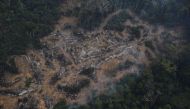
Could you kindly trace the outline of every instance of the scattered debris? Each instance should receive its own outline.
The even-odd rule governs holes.
[[[43,75],[41,70],[39,66],[39,63],[35,61],[33,61],[31,65],[32,73],[33,71],[33,76],[36,80],[37,83],[40,84],[42,83],[43,77],[45,75]]]
[[[8,89],[0,90],[0,95],[9,96],[21,96],[32,92],[36,89],[31,88],[29,89]]]
[[[10,87],[17,83],[17,82],[21,81],[21,78],[16,78],[15,80],[11,81],[6,81],[6,80],[2,78],[1,80],[0,78],[0,86],[3,87]]]
[[[7,96],[18,96],[19,92],[18,90],[12,90],[8,89],[10,90],[0,90],[0,95]]]
[[[53,75],[53,76],[50,81],[50,84],[54,84],[59,80],[61,79],[65,72],[65,68],[63,67],[61,67],[59,71]]]
[[[29,77],[32,78],[32,85],[30,80],[26,81],[25,79],[18,79],[7,81],[10,79],[0,79],[0,84],[3,89],[0,90],[0,96],[15,96],[15,98],[19,97],[18,104],[19,109],[36,109],[38,99],[30,96],[36,95],[42,98],[46,107],[52,109],[53,106],[59,98],[66,98],[67,103],[79,103],[87,100],[94,90],[95,94],[99,94],[107,90],[116,82],[126,75],[129,74],[138,74],[142,72],[147,64],[157,56],[161,50],[166,52],[168,51],[165,43],[177,45],[177,39],[175,34],[170,34],[171,29],[166,31],[164,27],[152,25],[142,20],[133,14],[130,14],[130,20],[122,19],[121,25],[123,25],[120,32],[113,30],[104,30],[112,16],[116,16],[123,11],[119,10],[107,17],[98,29],[93,31],[87,31],[80,29],[74,24],[65,23],[55,25],[59,27],[59,29],[54,31],[48,36],[40,40],[43,45],[41,50],[30,50],[26,57],[29,67],[28,71],[22,72],[21,77],[25,78]],[[4,72],[16,72],[15,68],[11,70],[9,66],[0,63],[0,78],[4,75]],[[41,89],[31,88],[35,85],[43,88]],[[16,87],[13,90],[8,88],[12,86]],[[127,11],[128,14],[133,12]],[[30,86],[27,90],[25,87]],[[70,17],[66,19],[70,21]],[[26,96],[28,97],[21,98],[21,97]],[[106,74],[112,75],[111,77]]]
[[[36,98],[29,96],[27,97],[23,97],[25,98],[18,99],[18,107],[17,105],[18,108],[16,109],[38,109],[38,100]]]
[[[45,105],[47,109],[53,109],[54,103],[53,99],[50,97],[46,95],[44,97]]]
[[[19,93],[18,95],[21,96],[31,92],[35,90],[36,89],[31,89],[33,88],[25,90],[24,90]]]

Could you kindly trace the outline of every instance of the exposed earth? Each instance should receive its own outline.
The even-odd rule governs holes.
[[[62,16],[56,25],[54,32],[41,39],[42,49],[36,50],[28,50],[26,55],[13,56],[14,60],[19,71],[19,73],[15,75],[11,74],[6,76],[5,80],[0,83],[0,105],[3,105],[7,109],[11,109],[14,107],[25,106],[26,100],[28,104],[37,104],[36,106],[40,109],[52,109],[53,105],[57,103],[59,100],[64,99],[70,104],[76,103],[79,104],[84,104],[94,96],[102,93],[109,92],[108,90],[113,89],[116,82],[125,76],[131,74],[140,74],[144,69],[155,58],[160,55],[162,55],[169,50],[173,50],[172,48],[179,46],[181,33],[179,29],[171,28],[169,29],[159,25],[153,25],[141,19],[130,10],[119,9],[107,16],[98,28],[92,31],[87,31],[81,28],[77,27],[78,19],[74,17]],[[125,28],[120,32],[112,30],[107,30],[103,28],[109,23],[109,20],[125,10],[131,18],[126,20],[123,24]],[[167,44],[170,44],[169,48]],[[32,102],[34,101],[39,103]]]

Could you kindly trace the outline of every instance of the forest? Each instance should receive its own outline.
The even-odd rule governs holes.
[[[11,56],[19,54],[23,54],[27,48],[39,48],[39,38],[44,36],[51,32],[53,30],[53,26],[56,22],[59,17],[59,3],[62,1],[56,0],[6,0],[1,0],[0,3],[0,62],[5,62],[9,56]]]
[[[65,109],[69,108],[74,109],[126,109],[189,109],[190,107],[189,100],[190,102],[190,92],[189,94],[190,88],[190,68],[190,57],[189,59],[190,51],[190,47],[186,48],[184,52],[180,54],[179,58],[176,60],[171,60],[164,58],[157,60],[155,60],[149,68],[146,68],[144,72],[140,75],[139,76],[135,75],[130,75],[125,77],[121,80],[119,81],[115,87],[114,91],[108,92],[107,94],[103,94],[99,96],[95,96],[87,105],[79,105],[73,106],[67,105],[65,101],[63,100],[59,102],[59,103],[55,105],[54,109]]]
[[[0,76],[4,74],[4,69],[14,73],[18,70],[14,67],[14,63],[8,62],[12,56],[25,54],[27,49],[39,49],[41,46],[39,39],[47,35],[54,30],[54,25],[62,13],[67,16],[73,16],[79,18],[78,27],[82,28],[87,31],[91,31],[97,29],[102,21],[107,15],[115,10],[128,8],[132,10],[143,19],[155,25],[163,25],[169,28],[180,26],[185,30],[184,37],[184,44],[180,53],[176,56],[167,55],[161,56],[153,61],[150,66],[145,69],[140,75],[129,75],[125,77],[116,84],[114,90],[102,95],[95,96],[85,105],[68,105],[65,100],[62,100],[53,107],[53,109],[190,109],[190,36],[190,0],[160,0],[153,2],[157,0],[108,0],[109,2],[108,6],[100,7],[100,4],[92,2],[85,4],[89,0],[85,0],[81,3],[81,7],[76,7],[61,13],[60,10],[60,4],[64,1],[58,0],[1,0],[0,3]],[[111,30],[122,31],[124,27],[122,22],[131,17],[127,15],[123,12],[109,21],[110,23],[103,28],[106,30]],[[135,28],[131,32],[138,33]],[[147,45],[152,46],[148,42]],[[67,88],[68,91],[73,90]],[[94,6],[89,5],[90,3]]]
[[[190,99],[190,57],[189,59],[190,51],[189,41],[190,15],[190,2],[187,0],[173,0],[157,1],[157,5],[154,6],[149,0],[108,0],[113,4],[109,4],[109,11],[101,11],[101,8],[96,7],[95,9],[88,4],[79,9],[69,10],[69,16],[79,16],[81,22],[78,24],[83,28],[92,30],[96,28],[108,13],[113,12],[111,11],[124,8],[128,8],[135,11],[142,18],[156,25],[163,25],[169,28],[180,25],[183,26],[185,31],[184,38],[186,42],[183,49],[181,53],[176,56],[167,55],[159,57],[159,59],[154,60],[151,65],[147,68],[139,75],[132,75],[124,77],[115,87],[114,91],[108,92],[108,94],[103,94],[95,97],[85,105],[77,105],[73,106],[67,105],[64,99],[55,105],[54,109],[65,109],[69,108],[74,109],[189,109],[190,107],[189,103]],[[110,22],[104,29],[122,31],[124,27],[123,28],[122,22],[126,19],[131,17],[127,15],[123,11],[119,16],[115,16]],[[87,14],[76,14],[75,10],[79,10],[79,12]],[[84,18],[87,18],[87,20],[83,21]],[[147,45],[151,46],[149,42]],[[93,12],[90,11],[93,10]]]

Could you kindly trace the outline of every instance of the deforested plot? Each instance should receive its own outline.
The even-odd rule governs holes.
[[[61,0],[55,1],[49,0],[9,0],[6,2],[5,0],[0,3],[0,31],[0,48],[0,109],[189,109],[189,79],[189,49],[186,50],[188,42],[185,38],[189,36],[189,18],[190,18],[188,1],[184,0],[89,0]],[[8,8],[8,13],[5,12]]]

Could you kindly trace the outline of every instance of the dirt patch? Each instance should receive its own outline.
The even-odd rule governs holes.
[[[76,27],[77,22],[77,18],[63,16],[55,27],[55,31],[42,39],[41,38],[42,49],[38,50],[29,50],[25,56],[16,56],[15,59],[16,65],[19,70],[19,75],[6,75],[6,81],[12,81],[19,77],[21,80],[10,87],[13,89],[24,89],[15,97],[0,95],[0,105],[4,105],[6,109],[10,109],[16,105],[18,99],[23,99],[26,95],[33,97],[39,101],[38,106],[39,109],[45,109],[50,107],[63,98],[70,104],[75,103],[81,104],[85,103],[94,96],[105,92],[119,80],[126,75],[131,74],[138,74],[142,72],[144,67],[148,65],[151,60],[149,57],[155,58],[159,53],[160,47],[165,48],[164,43],[169,36],[169,43],[176,45],[180,43],[176,39],[180,36],[173,31],[160,26],[154,26],[142,20],[130,11],[126,11],[133,17],[133,21],[128,20],[123,24],[125,29],[121,32],[105,30],[103,28],[113,16],[121,12],[120,9],[114,13],[110,14],[101,25],[99,30],[91,31],[84,31],[80,28]],[[148,41],[151,42],[155,50],[146,47],[144,43]],[[80,31],[75,34],[72,33],[76,29]],[[167,33],[172,33],[170,36],[163,35]],[[10,89],[8,86],[1,89]],[[52,78],[55,80],[52,85]],[[83,40],[80,39],[82,34]],[[134,38],[132,41],[130,37]],[[29,81],[27,86],[25,84]],[[27,81],[28,77],[30,80]]]

